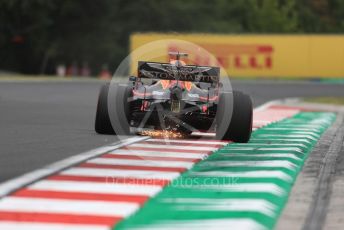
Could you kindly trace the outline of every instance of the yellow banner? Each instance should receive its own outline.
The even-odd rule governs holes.
[[[344,77],[344,36],[336,35],[221,35],[199,34],[164,34],[150,33],[148,34],[133,34],[131,37],[131,72],[134,73],[137,65],[137,60],[148,61],[168,61],[168,51],[172,51],[189,52],[194,63],[200,65],[207,65],[220,64],[223,68],[222,75],[226,75],[238,77],[303,77],[307,78],[326,77]],[[200,47],[209,52],[211,55],[205,53],[190,47]],[[146,49],[139,49],[146,44]],[[138,52],[132,52],[136,50],[141,50]],[[217,60],[213,60],[212,55]]]

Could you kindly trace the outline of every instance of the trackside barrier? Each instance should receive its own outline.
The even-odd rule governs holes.
[[[141,60],[148,61],[152,56],[154,61],[168,61],[167,51],[173,51],[190,52],[189,61],[199,65],[216,65],[218,61],[224,69],[223,75],[227,74],[237,77],[289,77],[314,78],[318,77],[327,78],[344,78],[344,65],[343,61],[344,45],[344,36],[340,35],[223,35],[201,34],[167,34],[150,33],[146,34],[133,34],[131,37],[131,52],[145,44],[155,41],[167,39],[159,48],[147,50],[144,54],[137,53],[131,57],[131,71],[133,75],[137,66],[137,61]],[[190,46],[177,41],[181,40],[193,43],[205,49],[215,56],[216,61],[211,58],[198,50],[190,50]]]

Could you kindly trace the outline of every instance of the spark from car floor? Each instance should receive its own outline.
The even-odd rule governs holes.
[[[182,133],[177,131],[167,130],[145,130],[141,132],[140,131],[140,135],[155,137],[166,138],[185,138],[186,135]]]

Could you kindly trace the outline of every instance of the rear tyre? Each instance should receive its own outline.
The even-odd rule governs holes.
[[[231,140],[235,142],[243,143],[247,143],[250,138],[252,130],[253,112],[252,101],[249,96],[238,91],[233,91],[232,96],[228,93],[221,93],[218,106],[219,117],[217,126],[222,125],[221,129],[225,132],[217,132],[217,138],[224,140]],[[232,105],[233,103],[232,116],[230,122],[226,121],[226,119],[229,119],[229,114],[226,114],[222,108],[230,105],[232,98]]]
[[[131,104],[130,100],[132,97],[132,87],[122,84],[111,84],[109,92],[109,100],[108,104],[110,120],[112,127],[114,131],[117,135],[130,135],[130,125],[129,125],[131,113]]]
[[[95,123],[95,131],[100,134],[107,134],[112,135],[110,134],[115,134],[114,130],[113,130],[109,116],[108,107],[108,102],[109,82],[101,87],[100,92],[98,97],[98,101],[96,114]]]

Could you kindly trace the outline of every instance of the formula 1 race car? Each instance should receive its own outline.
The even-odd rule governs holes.
[[[180,58],[188,55],[184,53],[170,52],[171,59],[169,63],[147,62],[139,61],[138,66],[138,76],[130,76],[128,84],[109,83],[102,86],[99,94],[95,124],[95,131],[100,134],[109,134],[126,135],[144,130],[169,130],[179,132],[188,135],[194,132],[216,132],[216,139],[228,140],[244,143],[249,141],[252,130],[252,102],[249,96],[239,91],[226,92],[220,80],[220,67],[186,65]]]

